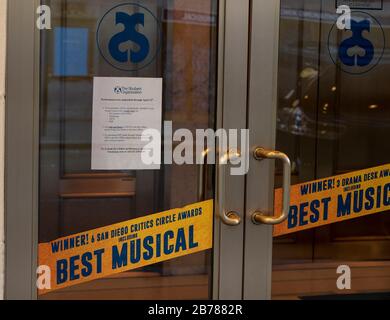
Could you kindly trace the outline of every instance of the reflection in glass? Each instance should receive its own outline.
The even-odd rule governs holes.
[[[199,166],[164,166],[158,171],[105,171],[99,172],[91,170],[92,87],[94,76],[115,77],[163,77],[163,121],[173,121],[174,129],[185,128],[189,130],[215,128],[217,16],[217,0],[188,1],[184,0],[158,0],[132,1],[148,8],[160,20],[162,29],[162,44],[157,57],[145,68],[132,72],[117,70],[103,59],[96,45],[96,31],[100,20],[106,12],[122,2],[118,0],[47,0],[43,2],[51,7],[53,32],[41,32],[40,143],[39,243],[47,242],[61,237],[197,202]],[[162,263],[119,275],[58,291],[42,297],[46,299],[77,299],[81,298],[126,299],[204,299],[210,298],[211,270],[211,251]],[[211,166],[207,172],[206,198],[212,198],[214,191],[212,180],[213,171]],[[156,37],[149,39],[151,46],[156,46],[157,32],[148,32]]]
[[[387,140],[390,130],[390,97],[387,90],[389,69],[386,46],[384,56],[376,67],[367,72],[356,74],[357,66],[344,71],[339,61],[332,61],[332,53],[338,49],[342,31],[335,30],[334,25],[337,18],[334,0],[303,0],[299,1],[281,0],[277,129],[277,149],[287,153],[292,161],[294,171],[292,179],[293,184],[309,181],[389,163],[390,155]],[[273,268],[273,295],[274,299],[289,298],[294,299],[346,293],[336,289],[337,276],[336,271],[339,265],[346,264],[352,268],[353,279],[352,286],[355,293],[376,293],[390,290],[390,215],[382,213],[274,239]],[[369,11],[382,25],[386,39],[390,36],[389,25],[390,19],[388,3],[384,1],[384,10]],[[276,188],[281,186],[282,172],[280,167],[276,175]],[[380,43],[376,33],[371,41]],[[377,26],[372,32],[379,32]]]

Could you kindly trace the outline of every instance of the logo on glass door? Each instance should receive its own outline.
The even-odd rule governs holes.
[[[120,70],[127,71],[134,71],[142,69],[151,64],[156,57],[160,47],[161,37],[161,30],[160,23],[151,10],[139,5],[130,3],[119,5],[109,10],[102,18],[99,23],[97,31],[97,45],[104,60],[112,66]]]
[[[378,65],[384,54],[385,42],[385,37],[383,29],[378,20],[373,16],[365,12],[359,11],[351,11],[350,29],[340,30],[337,26],[337,21],[332,27],[329,33],[328,40],[328,48],[332,61],[344,72],[352,74],[362,74],[370,71]]]

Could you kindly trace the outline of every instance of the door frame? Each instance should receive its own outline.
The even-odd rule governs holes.
[[[218,57],[219,61],[218,74],[218,116],[217,127],[227,129],[247,128],[247,106],[249,47],[250,0],[220,0],[219,51]],[[221,199],[217,199],[215,210],[214,253],[214,278],[213,299],[225,300],[242,299],[243,287],[243,275],[244,243],[245,223],[235,226],[226,226],[218,217],[224,207],[227,212],[236,212],[244,221],[245,201],[245,176],[232,176],[224,170],[226,175],[224,179],[226,184],[225,191],[228,196],[223,198],[224,202],[221,206]],[[221,170],[221,166],[217,166],[217,170]],[[215,185],[218,186],[218,180]]]
[[[275,150],[276,137],[277,89],[279,38],[280,0],[252,0],[251,7],[250,70],[249,78],[248,105],[248,127],[250,131],[250,138],[253,153],[256,147],[262,147],[271,150]],[[250,161],[250,173],[247,177],[246,186],[246,202],[245,221],[246,225],[245,236],[244,271],[244,281],[243,299],[258,299],[267,300],[271,298],[272,276],[272,265],[273,227],[266,225],[257,225],[252,222],[252,216],[256,210],[273,215],[274,188],[274,172],[275,166],[274,162],[267,160],[259,161],[251,156]]]
[[[40,31],[36,27],[36,10],[41,1],[8,0],[6,99],[6,139],[5,214],[6,218],[5,231],[6,240],[5,295],[6,299],[37,299],[37,294],[35,284],[36,280],[38,233],[39,142]],[[247,84],[250,0],[219,0],[218,91],[217,128],[246,128],[247,120]],[[243,290],[244,224],[234,227],[223,225],[218,217],[220,201],[216,198],[214,226],[213,281],[213,299],[242,299]],[[229,195],[223,205],[228,211],[235,211],[243,217],[245,202],[245,176],[226,176],[226,191]]]
[[[35,26],[36,12],[39,1],[10,0],[7,4],[7,20],[6,91],[5,170],[5,246],[6,250],[5,261],[5,299],[31,299],[36,297],[35,278],[37,263],[38,220],[38,181],[39,147],[39,115],[38,111],[39,101],[39,32]]]

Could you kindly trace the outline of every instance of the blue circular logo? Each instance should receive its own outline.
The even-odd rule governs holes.
[[[351,74],[362,74],[370,71],[378,65],[383,56],[385,48],[385,36],[384,31],[380,23],[374,16],[362,11],[351,11],[350,29],[339,30],[334,22],[328,36],[328,51],[333,62],[341,71]]]
[[[106,62],[115,68],[124,71],[136,71],[144,68],[151,64],[157,55],[161,45],[161,28],[160,23],[152,11],[140,5],[131,3],[124,3],[116,6],[109,10],[101,19],[98,26],[96,37],[97,45],[100,53]]]

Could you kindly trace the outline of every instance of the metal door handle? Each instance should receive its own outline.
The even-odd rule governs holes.
[[[282,214],[278,217],[274,217],[268,216],[261,212],[255,212],[252,216],[252,221],[256,224],[276,225],[281,223],[285,221],[288,217],[290,206],[290,196],[291,174],[291,164],[290,160],[287,155],[281,152],[277,151],[273,151],[258,147],[254,152],[254,156],[256,160],[272,159],[281,160],[283,163],[283,195]]]
[[[226,169],[228,162],[240,156],[239,152],[236,150],[229,150],[221,156],[219,160],[218,171],[218,192],[219,214],[221,219],[224,224],[231,226],[238,226],[241,222],[241,217],[237,213],[232,211],[230,212],[226,212],[225,205],[225,198],[224,200],[225,192],[225,179]]]

